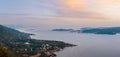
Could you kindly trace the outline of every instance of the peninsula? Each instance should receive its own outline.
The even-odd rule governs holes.
[[[34,35],[34,34],[22,32],[19,31],[2,25],[0,25],[0,46],[1,46],[6,49],[11,51],[14,56],[15,57],[57,57],[57,55],[53,53],[59,51],[67,47],[72,47],[77,45],[75,45],[71,44],[60,41],[48,40],[41,40],[31,39],[31,37],[29,36],[33,35]],[[1,57],[2,55],[2,51],[0,55]],[[10,57],[9,55],[8,57]]]

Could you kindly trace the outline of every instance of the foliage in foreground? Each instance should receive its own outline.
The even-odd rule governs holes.
[[[0,57],[14,57],[10,51],[9,52],[7,48],[0,45]]]

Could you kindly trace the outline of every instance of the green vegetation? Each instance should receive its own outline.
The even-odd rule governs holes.
[[[0,25],[0,45],[1,45],[3,45],[7,47],[3,47],[1,46],[0,49],[0,55],[3,57],[8,57],[6,56],[10,57],[14,57],[10,54],[12,54],[11,52],[7,51],[8,49],[12,51],[16,57],[24,57],[37,56],[41,57],[45,56],[43,57],[48,57],[53,56],[51,57],[56,57],[56,54],[55,56],[54,52],[59,51],[62,49],[64,49],[66,47],[70,47],[75,46],[75,45],[62,42],[62,41],[45,40],[40,40],[32,39],[31,40],[30,35],[32,35],[32,34],[21,32],[18,31],[10,28],[5,27],[5,26]]]
[[[0,57],[14,57],[12,53],[13,52],[11,52],[5,47],[0,45]]]

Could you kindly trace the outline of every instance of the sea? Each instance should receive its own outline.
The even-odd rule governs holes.
[[[47,29],[41,29],[41,27],[39,26],[33,26],[17,25],[6,25],[9,27],[14,28],[23,32],[32,33],[36,35],[30,37],[34,38],[32,39],[46,40],[50,40],[63,41],[67,43],[69,43],[77,45],[78,46],[72,47],[68,47],[58,52],[54,52],[57,54],[57,57],[120,57],[120,36],[119,34],[115,35],[104,35],[100,34],[102,35],[95,34],[79,33],[64,32],[52,31],[51,27],[49,30],[49,28]]]

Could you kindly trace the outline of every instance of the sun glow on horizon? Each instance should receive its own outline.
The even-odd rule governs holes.
[[[11,2],[1,1],[0,4],[1,8],[0,11],[0,19],[1,23],[6,23],[4,22],[12,23],[11,19],[14,20],[16,20],[18,22],[23,21],[18,21],[19,19],[30,20],[28,19],[33,19],[33,20],[29,22],[32,22],[34,19],[34,24],[35,23],[39,24],[40,21],[44,19],[44,22],[49,23],[55,24],[56,23],[62,24],[63,21],[63,24],[66,23],[69,25],[73,24],[76,25],[74,24],[81,25],[94,25],[96,26],[101,24],[102,25],[119,25],[120,23],[120,0],[22,0],[18,1],[12,0],[13,1],[15,2]],[[50,21],[45,21],[48,20]],[[100,24],[95,24],[98,23]],[[6,20],[3,20],[4,19]],[[87,23],[89,24],[86,24]]]
[[[87,16],[84,16],[87,17],[89,16],[90,18],[90,16],[94,18],[95,17],[96,18],[109,18],[107,19],[111,18],[109,19],[113,18],[112,19],[116,18],[119,19],[120,17],[120,0],[90,0],[92,1],[84,0],[59,0],[62,1],[63,4],[68,7],[67,11],[65,8],[66,11],[64,13],[71,16],[71,14],[76,16],[83,15],[83,14]],[[77,13],[72,13],[75,12]],[[94,13],[94,16],[93,15]]]

